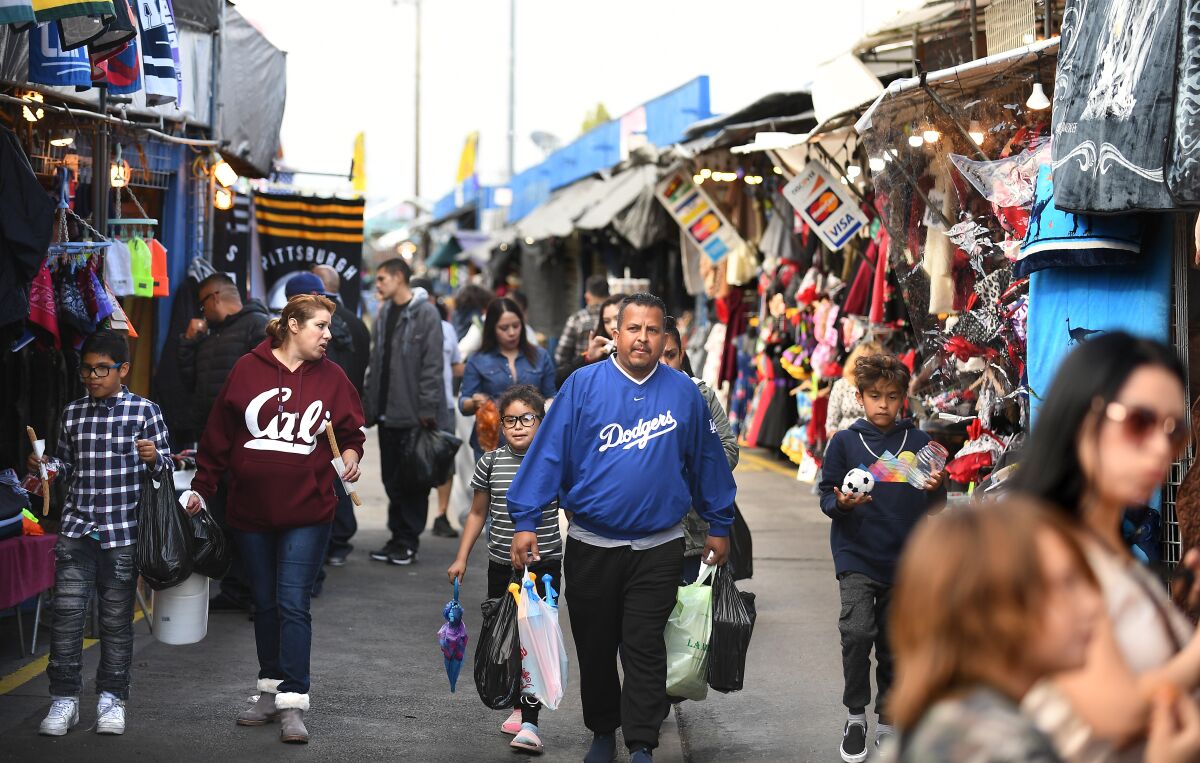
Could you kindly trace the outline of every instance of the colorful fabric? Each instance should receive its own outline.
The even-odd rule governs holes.
[[[114,7],[111,0],[32,0],[31,4],[37,22],[44,22],[77,16],[112,16],[114,12]]]
[[[149,245],[151,256],[151,267],[153,283],[153,289],[152,296],[157,297],[165,297],[170,295],[167,262],[167,251],[160,242],[155,239],[151,239]]]
[[[61,337],[58,322],[57,309],[53,283],[47,266],[44,262],[31,283],[29,296],[30,308],[29,321],[37,325],[51,335],[55,349],[61,348]]]
[[[67,86],[90,87],[92,83],[91,68],[85,47],[65,52],[62,48],[57,24],[45,23],[29,29],[28,78],[30,83],[52,86]]]
[[[126,243],[119,240],[113,240],[108,246],[104,259],[104,280],[116,296],[132,296],[134,292],[134,282],[132,272],[131,253]]]
[[[136,15],[126,6],[129,15],[131,34],[119,52],[98,65],[103,79],[107,84],[110,95],[130,95],[141,90],[143,85],[141,67],[141,52],[137,32]],[[122,4],[127,4],[128,0],[117,0]]]
[[[144,87],[148,105],[163,105],[178,101],[181,97],[181,91],[178,42],[173,10],[169,0],[140,0],[137,4],[144,78]]]
[[[133,282],[133,295],[140,297],[154,297],[153,257],[150,248],[142,238],[133,238],[128,244]]]
[[[133,544],[137,538],[136,508],[141,491],[141,478],[147,467],[137,454],[136,440],[153,440],[159,453],[153,472],[172,470],[167,428],[157,405],[131,392],[124,385],[115,397],[99,400],[88,397],[70,403],[63,413],[63,425],[55,457],[49,460],[61,479],[67,478],[69,492],[64,506],[60,534],[72,538],[81,538],[93,532],[98,532],[102,548],[108,549]]]
[[[36,21],[31,0],[0,0],[0,25],[9,24],[22,24]]]

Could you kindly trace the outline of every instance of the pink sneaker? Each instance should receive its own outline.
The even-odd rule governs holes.
[[[506,721],[501,725],[501,731],[506,734],[513,736],[517,735],[521,731],[522,723],[522,714],[520,709],[514,709],[512,713]]]
[[[516,750],[530,754],[539,755],[544,752],[544,746],[538,735],[536,726],[527,723],[523,724],[519,732],[511,742],[509,746]]]

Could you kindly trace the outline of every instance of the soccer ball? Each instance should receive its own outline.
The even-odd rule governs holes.
[[[842,484],[842,493],[846,495],[854,496],[867,494],[871,493],[875,485],[875,479],[870,473],[862,469],[855,468],[848,472]]]

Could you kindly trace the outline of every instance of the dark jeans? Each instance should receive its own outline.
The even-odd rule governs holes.
[[[247,572],[236,543],[232,543],[233,551],[231,564],[227,573],[219,582],[220,591],[226,597],[247,609],[251,607],[252,596]],[[213,497],[206,502],[210,513],[229,539],[232,540],[232,531],[226,520],[226,509],[228,494],[228,481],[222,478]]]
[[[83,638],[87,607],[95,592],[99,613],[101,657],[96,680],[96,693],[108,691],[122,700],[128,699],[133,638],[132,620],[137,578],[133,545],[102,550],[100,542],[90,538],[75,539],[60,535],[55,547],[56,563],[51,649],[47,671],[51,696],[76,697],[80,694]]]
[[[353,550],[353,545],[349,541],[357,532],[357,521],[352,500],[343,489],[339,480],[334,480],[334,490],[338,497],[338,501],[332,525],[329,542],[326,552],[326,558],[335,554],[346,556]],[[315,593],[319,594],[327,575],[325,567],[323,563],[317,575]]]
[[[510,564],[502,564],[489,557],[488,576],[488,591],[487,595],[489,599],[505,595],[516,571]],[[552,578],[551,585],[561,596],[561,561],[556,559],[536,562],[527,569],[536,576],[538,593],[544,598],[546,594],[543,575],[550,574]],[[521,696],[514,707],[522,710],[522,722],[537,725],[542,705],[535,699]]]
[[[847,573],[839,579],[841,606],[839,622],[845,685],[843,703],[852,712],[863,712],[870,703],[871,695],[870,669],[872,647],[875,651],[877,692],[875,710],[882,717],[886,717],[886,700],[893,681],[894,669],[887,628],[888,614],[893,586],[875,581],[860,573]]]
[[[308,694],[312,631],[310,607],[311,593],[317,574],[323,563],[331,525],[321,524],[268,532],[234,531],[234,536],[250,576],[255,608],[255,638],[260,667],[259,678],[282,680],[278,692]]]
[[[392,536],[392,542],[416,551],[419,547],[419,537],[424,530],[428,516],[429,487],[414,489],[399,478],[401,460],[405,457],[405,444],[411,430],[381,426],[378,429],[382,480],[389,500],[388,511],[388,528]]]
[[[625,742],[631,749],[638,744],[654,749],[658,744],[660,726],[670,710],[666,689],[666,666],[665,626],[673,608],[682,571],[684,543],[681,538],[644,551],[634,551],[631,547],[599,548],[568,537],[564,563],[571,624],[579,660],[580,683],[585,725],[595,733],[611,733],[622,726]],[[622,687],[615,662],[619,652],[625,679]]]

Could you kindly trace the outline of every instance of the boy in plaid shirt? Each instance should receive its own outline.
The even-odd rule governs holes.
[[[53,627],[48,670],[52,707],[40,726],[41,735],[64,736],[79,720],[83,630],[88,601],[94,590],[99,611],[101,655],[96,682],[98,697],[96,732],[102,734],[124,734],[126,705],[133,640],[132,620],[137,578],[133,552],[137,537],[136,509],[144,471],[149,470],[163,480],[172,479],[167,428],[157,405],[132,393],[122,383],[129,371],[128,348],[123,335],[102,329],[83,342],[79,375],[89,395],[66,406],[56,458],[42,458],[48,469],[69,480],[69,494],[65,503],[57,545]],[[38,459],[30,455],[30,471],[38,470]]]

